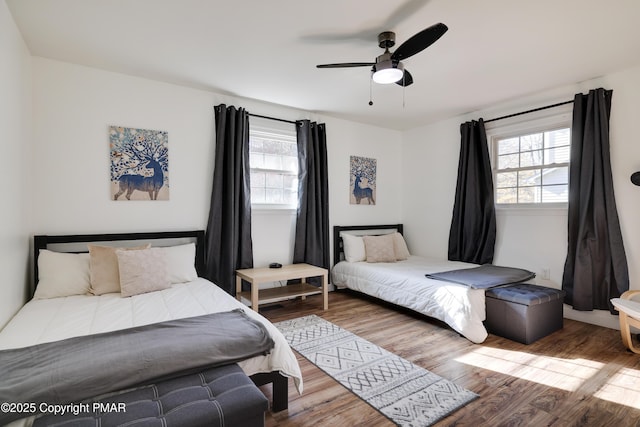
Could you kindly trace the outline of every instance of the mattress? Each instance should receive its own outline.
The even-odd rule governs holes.
[[[245,306],[217,286],[203,278],[199,278],[194,281],[181,284],[175,284],[169,289],[123,298],[117,293],[110,293],[99,296],[85,295],[78,295],[47,299],[30,300],[0,332],[0,349],[17,348],[79,336],[106,332],[170,320],[242,308],[249,316],[265,325],[275,343],[274,349],[267,355],[254,357],[237,363],[247,375],[277,371],[286,376],[292,378],[299,394],[303,387],[301,372],[296,357],[283,336],[275,326],[259,314]]]
[[[340,288],[348,288],[415,311],[442,321],[474,343],[481,343],[487,338],[487,332],[483,324],[485,317],[485,291],[481,289],[473,289],[464,285],[425,278],[425,274],[457,269],[477,267],[476,264],[463,263],[416,256],[410,256],[407,260],[390,263],[340,262],[332,268],[332,283]]]

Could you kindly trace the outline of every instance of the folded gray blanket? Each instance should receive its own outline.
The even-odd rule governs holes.
[[[474,289],[486,289],[513,283],[517,283],[526,281],[535,277],[535,273],[524,269],[497,266],[490,264],[486,264],[474,268],[454,270],[424,275],[428,278],[456,283],[468,286]]]
[[[274,347],[274,343],[264,325],[248,317],[244,311],[238,309],[232,311],[174,320],[100,334],[83,336],[27,347],[0,351],[0,402],[45,402],[49,404],[79,403],[81,400],[139,385],[155,380],[240,361],[258,355],[267,353]],[[33,414],[0,412],[0,425]]]

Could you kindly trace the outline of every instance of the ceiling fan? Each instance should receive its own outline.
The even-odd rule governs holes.
[[[379,47],[385,49],[385,52],[377,57],[375,62],[358,62],[326,64],[317,65],[317,68],[342,68],[372,66],[372,78],[375,83],[386,84],[395,83],[404,87],[411,85],[413,82],[413,77],[404,67],[402,61],[420,52],[438,40],[449,28],[443,23],[437,23],[421,31],[410,38],[400,45],[393,53],[388,50],[395,45],[395,33],[390,31],[381,32],[378,36]]]

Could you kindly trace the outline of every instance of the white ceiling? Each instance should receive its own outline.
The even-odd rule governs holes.
[[[249,98],[396,129],[406,129],[472,111],[543,90],[587,80],[640,63],[640,0],[325,0],[319,1],[275,0],[6,0],[32,55]],[[438,22],[446,23],[450,30],[431,47],[403,62],[414,78],[414,84],[404,89],[397,85],[372,85],[374,106],[369,106],[369,68],[317,69],[316,64],[339,62],[372,62],[382,51],[377,45],[377,33],[388,29],[397,32],[397,46],[419,31]]]

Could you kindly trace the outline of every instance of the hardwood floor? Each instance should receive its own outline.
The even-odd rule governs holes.
[[[323,312],[321,297],[315,296],[304,300],[287,301],[273,307],[262,307],[260,312],[272,322],[313,314],[318,315],[412,362],[479,394],[479,398],[439,422],[436,426],[640,426],[640,356],[627,351],[622,347],[619,331],[565,319],[563,329],[527,346],[491,334],[481,345],[472,343],[438,321],[381,303],[345,290],[329,294],[329,310]],[[305,359],[296,353],[303,373],[304,391],[300,396],[289,381],[289,410],[277,414],[267,413],[266,426],[395,426],[389,420]],[[269,387],[262,387],[265,394],[270,395]]]

